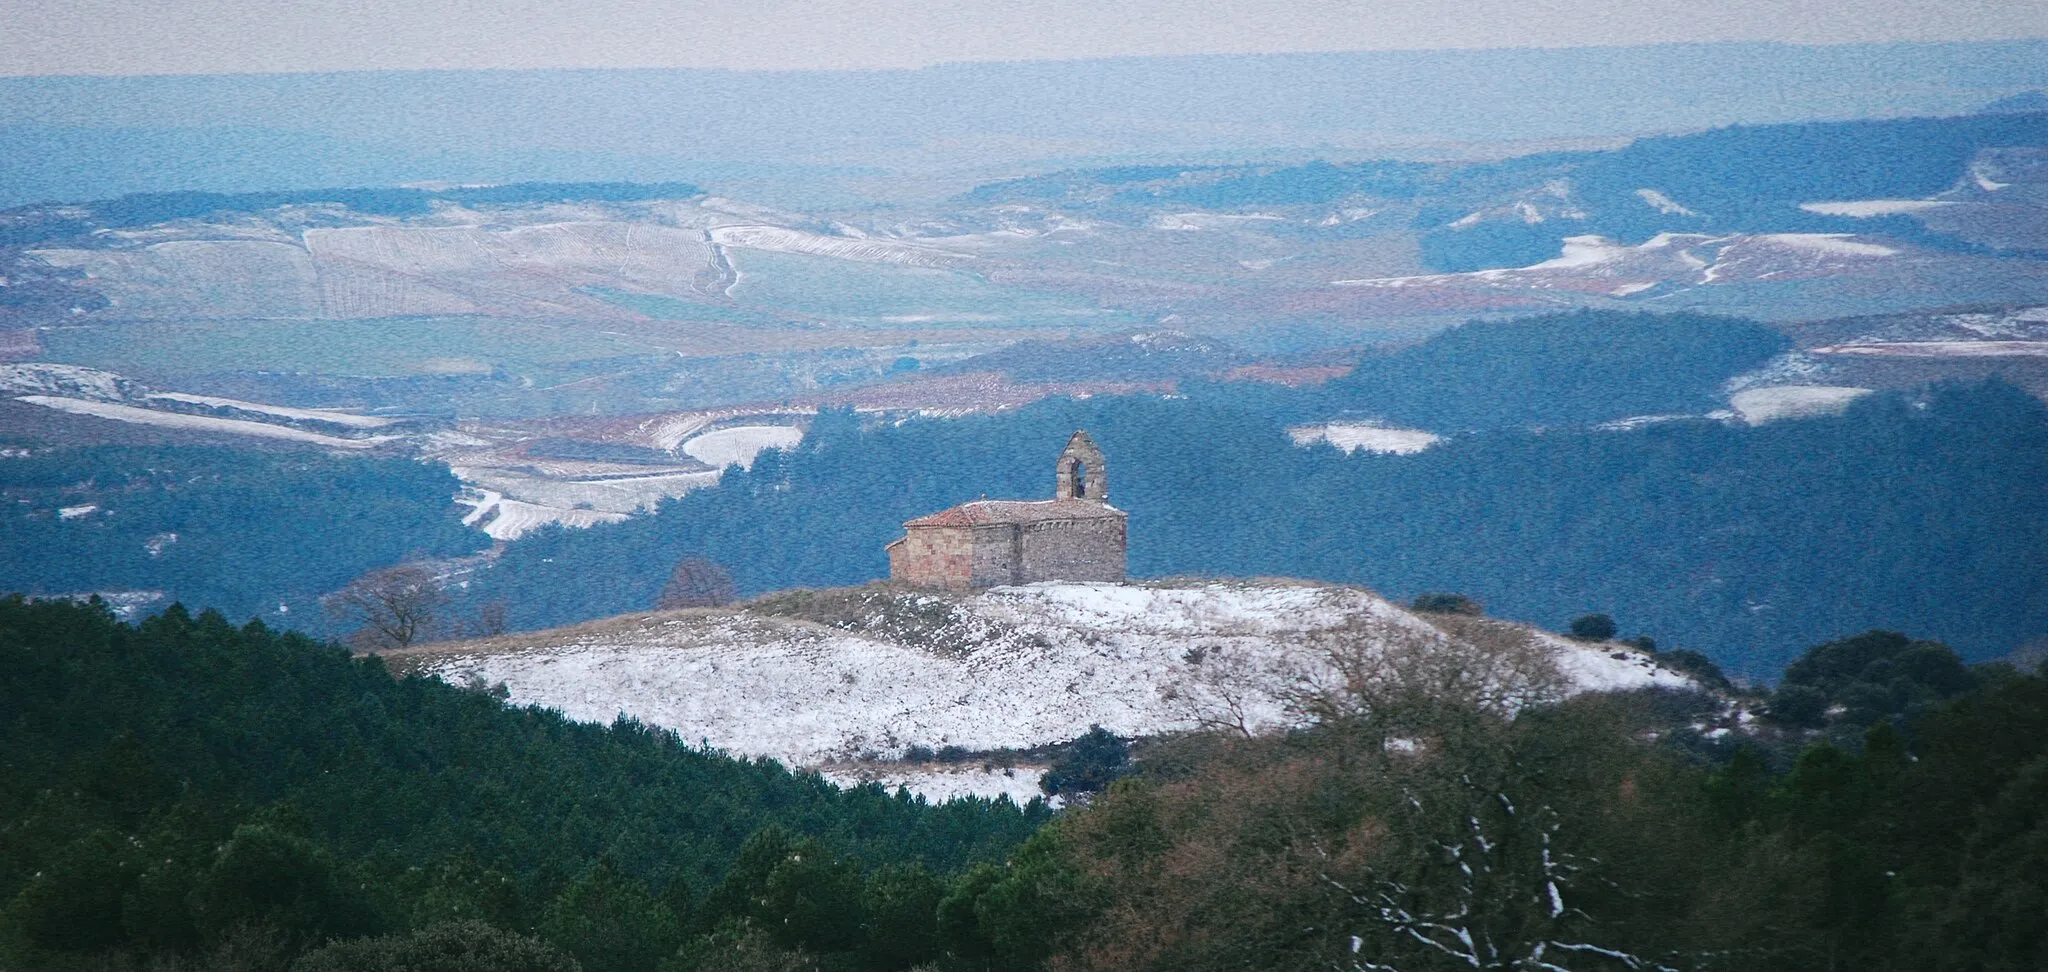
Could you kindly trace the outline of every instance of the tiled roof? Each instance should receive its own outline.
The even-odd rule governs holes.
[[[1041,522],[1055,520],[1094,519],[1127,516],[1124,512],[1108,505],[1085,500],[1010,501],[1002,500],[981,500],[962,504],[949,509],[908,521],[905,527],[938,526],[968,526]]]

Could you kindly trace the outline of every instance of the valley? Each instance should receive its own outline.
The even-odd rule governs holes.
[[[1935,383],[1997,381],[2048,397],[2048,268],[2029,234],[2048,224],[2048,114],[2025,113],[1742,127],[1493,161],[1214,164],[1074,169],[984,184],[944,199],[901,199],[801,212],[753,203],[693,185],[540,184],[153,195],[0,212],[5,408],[26,451],[132,443],[345,453],[445,466],[461,490],[430,514],[486,548],[441,566],[465,612],[505,599],[515,629],[615,614],[691,544],[727,563],[746,594],[876,577],[875,553],[834,539],[824,561],[778,550],[777,527],[719,484],[735,468],[754,491],[836,442],[866,455],[835,423],[970,443],[982,455],[1029,414],[1115,414],[1148,401],[1192,401],[1202,417],[1168,420],[1186,433],[1227,438],[1185,452],[1317,469],[1322,449],[1474,475],[1463,454],[1510,447],[1515,430],[1611,434],[1617,445],[1555,445],[1604,454],[1718,426],[1764,430],[1840,419],[1892,394],[1923,403]],[[1163,519],[1178,551],[1138,544],[1134,562],[1150,574],[1249,569],[1412,590],[1423,582],[1482,592],[1526,622],[1558,617],[1545,581],[1484,552],[1477,570],[1388,562],[1395,531],[1381,524],[1286,555],[1257,549],[1310,529],[1299,513],[1244,541],[1164,502],[1171,490],[1141,469],[1137,512]],[[1680,591],[1644,602],[1650,624],[1703,637],[1738,671],[1792,647],[1742,645],[1789,580],[1730,577],[1703,560]],[[536,598],[554,564],[609,558],[639,575],[593,585],[587,572]],[[105,493],[86,485],[24,499],[31,516],[108,505]],[[1220,484],[1236,474],[1191,463],[1143,432],[1142,461]],[[847,469],[807,472],[805,516],[829,516]],[[1815,155],[1798,173],[1760,172],[1746,160],[1793,145]],[[265,616],[328,630],[296,585]],[[165,588],[98,584],[43,592],[162,601]],[[827,532],[872,541],[910,510],[885,499],[879,519]],[[1384,495],[1355,501],[1410,520],[1435,517]],[[951,475],[898,488],[921,494],[972,487]],[[1592,551],[1577,539],[1570,554],[1524,553],[1562,565]],[[1229,567],[1194,554],[1240,544]],[[1881,623],[1882,597],[1845,613]],[[1351,486],[1302,500],[1320,510]]]
[[[0,969],[64,972],[1136,972],[1479,969],[1568,972],[2025,969],[2048,963],[2048,301],[2048,43],[1951,10],[1908,31],[1854,5],[1796,18],[1693,9],[1678,32],[1623,36],[1669,12],[1571,3],[1421,12],[1469,50],[1322,50],[1379,17],[1373,43],[1442,45],[1367,6],[1060,11],[1061,60],[1009,10],[692,10],[682,19],[492,5],[343,12],[419,63],[304,60],[357,27],[269,10],[196,56],[263,53],[229,74],[0,76]],[[0,51],[18,65],[144,23],[159,54],[187,55],[192,10],[119,11]],[[1208,53],[1161,56],[1118,39],[1133,26]],[[523,58],[471,69],[518,22]],[[1979,20],[1969,40],[1924,35]]]

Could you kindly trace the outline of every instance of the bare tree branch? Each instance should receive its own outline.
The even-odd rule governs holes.
[[[339,619],[361,625],[349,638],[361,650],[387,650],[406,647],[433,634],[449,599],[429,570],[419,564],[403,564],[366,573],[338,592],[322,600],[327,612]]]

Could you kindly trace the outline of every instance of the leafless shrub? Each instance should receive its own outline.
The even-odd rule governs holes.
[[[1325,724],[1375,725],[1392,734],[1439,721],[1442,714],[1456,710],[1508,716],[1529,705],[1561,699],[1567,684],[1549,648],[1524,628],[1457,615],[1455,632],[1394,617],[1360,614],[1337,626],[1310,632],[1297,643],[1268,653],[1240,646],[1201,645],[1184,653],[1185,673],[1166,693],[1189,721],[1202,728],[1246,738],[1280,725]]]
[[[508,628],[507,623],[508,603],[501,599],[496,599],[481,605],[477,611],[474,634],[479,637],[494,637],[504,634]]]
[[[1284,717],[1279,698],[1292,677],[1293,668],[1284,657],[1229,645],[1205,645],[1190,650],[1182,657],[1188,666],[1182,677],[1165,691],[1166,699],[1178,708],[1183,718],[1202,729],[1248,738],[1281,722]]]
[[[656,607],[662,610],[693,608],[716,607],[731,603],[736,595],[736,587],[728,571],[717,563],[700,557],[689,557],[678,563],[658,597]]]
[[[1407,721],[1406,712],[1437,712],[1450,707],[1508,716],[1527,706],[1561,699],[1567,684],[1549,648],[1528,631],[1514,626],[1461,617],[1458,634],[1382,616],[1359,616],[1342,625],[1311,633],[1306,640],[1304,658],[1281,695],[1289,710],[1317,723]]]
[[[430,570],[420,564],[405,564],[368,572],[322,601],[329,614],[344,623],[352,622],[361,626],[347,639],[359,650],[375,651],[405,648],[436,633],[449,599]]]

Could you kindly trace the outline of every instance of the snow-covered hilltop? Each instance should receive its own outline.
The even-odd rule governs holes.
[[[1074,738],[1096,723],[1120,735],[1139,736],[1191,728],[1214,715],[1218,672],[1241,676],[1236,706],[1251,727],[1274,727],[1289,718],[1276,677],[1314,665],[1307,646],[1321,633],[1348,629],[1376,639],[1416,637],[1454,642],[1476,622],[1549,656],[1574,690],[1691,685],[1690,680],[1623,646],[1579,644],[1519,626],[1465,619],[1458,627],[1442,627],[1361,589],[1288,582],[1212,582],[1177,584],[1040,584],[956,597],[875,587],[771,596],[742,609],[639,613],[552,631],[416,649],[392,660],[458,684],[503,685],[513,702],[555,707],[574,719],[608,722],[622,713],[737,754],[773,757],[799,767],[899,758],[910,748],[1027,749]],[[1030,791],[1036,772],[966,783],[908,773],[884,775],[930,793]]]

